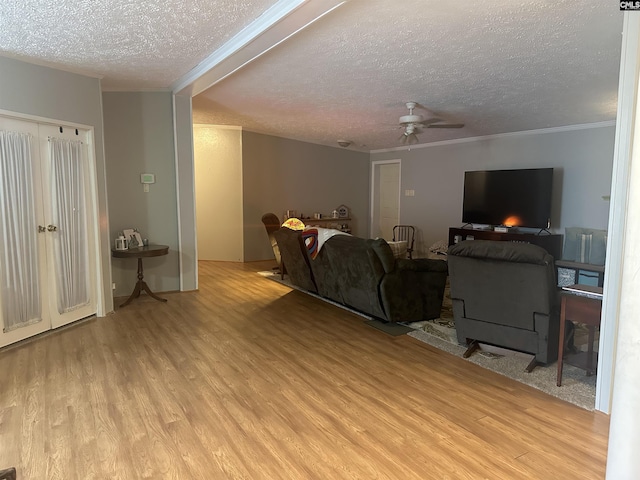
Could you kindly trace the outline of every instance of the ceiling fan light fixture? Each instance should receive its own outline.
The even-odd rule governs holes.
[[[399,117],[399,122],[401,125],[405,125],[421,123],[423,120],[423,115],[414,115],[413,111],[416,106],[416,102],[407,102],[406,105],[410,114]]]
[[[418,142],[418,134],[422,133],[422,128],[463,128],[465,124],[443,123],[442,119],[429,115],[426,121],[423,116],[414,114],[414,110],[417,106],[417,102],[406,102],[405,104],[409,111],[408,115],[399,116],[399,124],[404,130],[403,134],[399,137],[402,143],[409,143]]]
[[[423,122],[423,117],[424,116],[420,115],[408,114],[410,115],[404,115],[400,117],[399,118],[399,122],[401,125],[410,124],[420,123]]]

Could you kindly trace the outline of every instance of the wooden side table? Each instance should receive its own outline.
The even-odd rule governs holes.
[[[148,257],[153,257],[167,255],[169,247],[165,245],[150,245],[124,250],[120,250],[112,249],[112,256],[116,258],[138,258],[137,278],[138,279],[133,291],[129,297],[120,307],[128,305],[134,298],[138,298],[143,291],[156,300],[166,302],[167,300],[158,296],[152,292],[144,280],[143,266],[142,259]]]
[[[557,386],[561,386],[563,365],[564,360],[570,364],[586,370],[588,376],[596,373],[597,365],[597,355],[594,351],[593,346],[596,328],[599,328],[601,321],[602,297],[603,288],[583,285],[573,285],[563,288],[561,295],[561,305],[557,376]],[[587,325],[588,331],[588,351],[572,355],[564,359],[565,320],[569,320]]]

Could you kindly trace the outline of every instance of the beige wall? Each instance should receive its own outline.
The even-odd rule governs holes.
[[[329,214],[333,209],[343,204],[350,208],[353,220],[351,224],[354,235],[367,236],[368,227],[369,179],[369,154],[336,147],[324,146],[250,132],[243,131],[243,189],[244,249],[245,261],[273,259],[273,253],[261,219],[263,213],[272,212],[281,217],[288,208],[307,215],[317,212]]]
[[[265,213],[272,212],[281,217],[285,210],[290,209],[309,215],[315,212],[329,213],[338,206],[344,204],[350,208],[353,220],[351,224],[354,234],[366,236],[368,230],[369,154],[232,129],[207,125],[194,125],[194,140],[196,177],[198,258],[237,261],[251,261],[271,259],[274,255],[260,217]]]
[[[198,260],[243,261],[242,173],[242,137],[240,128],[219,127],[208,125],[194,125],[194,149],[196,208],[197,249]]]

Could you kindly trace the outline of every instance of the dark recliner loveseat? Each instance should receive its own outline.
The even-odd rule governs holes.
[[[498,241],[468,240],[451,246],[448,251],[448,262],[454,319],[459,343],[469,346],[473,341],[482,342],[534,354],[530,369],[537,363],[547,364],[557,360],[559,325],[559,315],[557,297],[556,277],[553,257],[540,247],[532,244]]]
[[[284,264],[292,282],[297,286],[385,321],[396,322],[411,322],[432,319],[440,316],[447,274],[447,265],[443,260],[420,259],[396,259],[386,241],[382,239],[365,239],[347,235],[336,235],[325,241],[316,258],[311,258],[300,232],[284,227],[274,233],[279,246]]]

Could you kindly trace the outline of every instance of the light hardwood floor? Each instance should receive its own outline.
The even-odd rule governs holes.
[[[392,337],[364,324],[362,318],[262,277],[255,272],[269,268],[272,263],[243,264],[200,262],[200,292],[168,294],[166,305],[145,297],[105,318],[89,320],[0,351],[0,467],[17,466],[19,479],[322,479],[595,479],[604,477],[609,417],[581,409],[435,349],[407,336]]]

